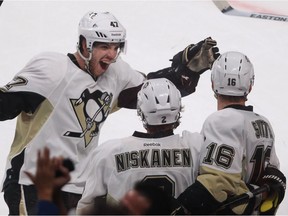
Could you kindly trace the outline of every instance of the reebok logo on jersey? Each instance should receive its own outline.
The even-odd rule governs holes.
[[[144,143],[143,146],[161,146],[161,144],[159,143]]]

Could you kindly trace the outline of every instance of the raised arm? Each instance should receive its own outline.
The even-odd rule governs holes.
[[[195,92],[201,74],[210,69],[215,59],[219,56],[218,49],[216,41],[209,37],[201,41],[196,44],[191,44],[184,49],[173,57],[171,66],[157,71],[153,72],[147,74],[147,79],[166,78],[170,80],[178,88],[181,93],[182,98],[183,97]],[[117,106],[120,107],[134,109],[136,108],[137,96],[138,91],[141,89],[142,84],[132,87],[126,89],[121,92],[118,98],[118,102]],[[137,74],[142,77],[143,75]]]
[[[155,72],[149,73],[147,76],[148,79],[159,78],[166,78],[173,82],[181,92],[182,97],[190,94],[195,92],[199,79],[201,74],[205,72],[206,70],[211,69],[212,64],[219,55],[216,41],[209,37],[201,41],[196,44],[191,44],[184,49],[173,57],[171,67],[166,68]]]

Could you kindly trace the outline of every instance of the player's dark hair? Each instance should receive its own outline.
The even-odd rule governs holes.
[[[168,124],[158,125],[154,125],[144,124],[144,126],[146,130],[151,132],[152,131],[156,133],[156,132],[167,131],[172,130],[172,131],[177,128],[180,124],[180,120],[181,116],[179,113],[179,118],[176,122]]]
[[[218,94],[218,97],[220,97],[227,101],[233,102],[236,103],[240,102],[244,100],[245,101],[247,100],[247,96],[236,96],[222,95]]]

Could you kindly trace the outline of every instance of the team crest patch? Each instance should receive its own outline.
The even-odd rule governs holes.
[[[72,106],[77,117],[79,123],[83,131],[69,131],[65,132],[64,136],[78,138],[84,138],[85,142],[85,148],[89,145],[92,139],[98,135],[100,126],[106,119],[110,111],[110,106],[113,96],[111,93],[104,92],[104,93],[99,90],[97,90],[91,94],[87,88],[81,95],[78,99],[70,99]]]

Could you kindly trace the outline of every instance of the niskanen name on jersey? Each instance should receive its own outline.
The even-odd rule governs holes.
[[[115,162],[118,172],[126,171],[131,168],[141,168],[164,167],[192,167],[192,159],[190,149],[146,149],[143,150],[127,152],[115,155]]]

